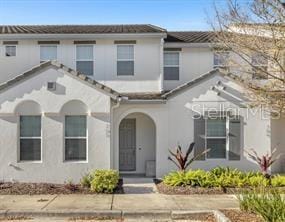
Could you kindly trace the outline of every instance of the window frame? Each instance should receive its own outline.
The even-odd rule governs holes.
[[[170,51],[164,50],[163,53],[163,81],[180,81],[181,65],[181,51]],[[178,79],[172,80],[166,80],[165,77],[164,72],[164,68],[168,68],[166,67],[178,67]],[[178,65],[165,65],[164,60],[164,55],[165,53],[178,54]]]
[[[95,49],[94,44],[76,44],[75,47],[75,61],[76,71],[80,72],[82,72],[78,70],[77,66],[77,62],[92,62],[92,68],[93,74],[91,75],[89,75],[85,73],[82,73],[89,77],[94,76],[95,76],[95,51],[94,51]],[[84,59],[77,59],[77,47],[79,46],[88,46],[92,47],[92,59],[88,60]]]
[[[63,140],[63,162],[70,163],[88,163],[89,156],[88,153],[88,120],[87,115],[80,114],[76,115],[72,114],[73,115],[64,115],[64,124],[63,131],[64,135]],[[66,160],[65,152],[66,150],[66,139],[85,139],[86,141],[86,148],[85,146],[86,152],[86,159],[84,160]],[[84,137],[66,137],[65,131],[66,127],[66,117],[69,116],[84,116],[86,120],[86,136]]]
[[[39,55],[40,59],[40,63],[46,62],[50,60],[41,60],[41,47],[44,46],[53,46],[54,47],[55,45],[56,49],[56,59],[54,60],[58,60],[58,45],[56,44],[42,44],[38,46],[40,47],[39,48],[40,52],[39,50],[40,56]]]
[[[4,49],[4,53],[5,57],[9,58],[12,57],[16,57],[17,55],[17,45],[9,44],[7,45],[3,45],[5,46]],[[7,47],[15,47],[15,55],[13,56],[7,56],[6,51],[7,51]]]
[[[20,163],[42,163],[43,161],[43,144],[42,140],[43,140],[42,120],[42,115],[19,115],[18,118],[18,151],[18,155],[17,162]],[[40,139],[40,160],[21,160],[20,151],[21,153],[21,140],[24,139]],[[21,130],[20,132],[21,127],[20,125],[21,123],[20,118],[21,120],[21,116],[36,117],[34,116],[40,117],[40,121],[41,125],[40,130],[40,137],[22,137],[21,134]]]
[[[205,155],[205,160],[211,160],[215,161],[218,160],[222,160],[229,161],[229,153],[230,149],[229,145],[229,132],[230,120],[231,118],[227,115],[218,115],[215,117],[213,118],[225,118],[226,120],[226,125],[225,123],[226,131],[226,135],[222,137],[216,136],[207,136],[207,125],[208,119],[210,119],[209,115],[206,115],[205,118],[205,148],[208,149],[207,144],[207,140],[210,139],[225,139],[226,143],[225,142],[226,148],[225,150],[226,154],[225,158],[208,158],[207,152]],[[212,116],[211,116],[212,118],[214,117]]]
[[[228,50],[224,51],[220,50],[222,51],[217,50],[219,51],[214,51],[213,56],[213,67],[214,69],[219,68],[228,68],[229,66],[230,65],[220,64],[215,64],[215,61],[217,61],[215,58],[216,55],[221,54],[219,55],[223,54],[227,54],[227,59],[231,58],[230,57],[230,51]],[[221,61],[219,57],[218,61]]]
[[[119,77],[134,77],[135,75],[135,45],[137,44],[128,44],[130,43],[126,44],[122,43],[120,44],[116,44],[116,76]],[[118,75],[118,62],[121,61],[133,62],[133,74],[131,75],[122,74],[124,75]],[[131,59],[119,59],[118,56],[118,47],[121,46],[132,46],[133,48],[133,57],[132,61]]]

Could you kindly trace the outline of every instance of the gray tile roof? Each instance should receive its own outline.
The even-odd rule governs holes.
[[[23,73],[5,82],[0,85],[0,91],[4,90],[12,86],[13,85],[25,80],[39,73],[38,71],[51,66],[55,67],[55,68],[64,70],[64,71],[78,79],[78,80],[83,81],[90,86],[98,90],[100,90],[111,96],[113,99],[117,99],[121,95],[119,93],[112,89],[92,79],[87,76],[68,67],[62,64],[55,61],[49,61],[42,63]]]
[[[215,37],[215,33],[212,31],[176,31],[172,32],[167,32],[167,37],[165,40],[165,42],[169,42],[169,43],[173,42],[190,43],[209,43],[214,41]]]
[[[0,34],[100,34],[121,33],[165,33],[166,30],[154,25],[148,24],[123,24],[121,25],[0,25]]]

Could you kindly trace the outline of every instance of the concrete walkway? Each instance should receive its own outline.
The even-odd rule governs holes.
[[[156,187],[153,181],[153,178],[148,178],[142,177],[138,178],[134,177],[124,177],[123,179],[124,183],[123,186],[125,194],[145,194],[156,193],[157,191]]]
[[[234,195],[191,195],[187,196],[183,195],[165,195],[154,193],[147,194],[126,194],[104,195],[31,195],[33,196],[25,195],[0,195],[0,212],[9,211],[54,211],[70,211],[68,212],[75,211],[113,210],[136,211],[165,210],[211,210],[233,208],[238,208],[238,202]]]

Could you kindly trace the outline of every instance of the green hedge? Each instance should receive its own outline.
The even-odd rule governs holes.
[[[243,172],[236,169],[218,167],[208,171],[200,170],[178,171],[172,172],[167,175],[163,178],[163,182],[167,185],[172,186],[190,186],[207,187],[205,188],[214,187],[254,187],[263,186],[268,187],[266,186],[280,187],[285,186],[285,176],[278,175],[274,176],[270,179],[266,179],[261,173],[253,172]]]
[[[99,193],[113,193],[115,189],[118,185],[119,179],[119,175],[118,171],[114,170],[95,170],[90,173],[89,173],[82,177],[81,181],[81,185],[89,188],[93,191]]]

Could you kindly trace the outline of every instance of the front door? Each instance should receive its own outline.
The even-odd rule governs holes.
[[[120,124],[119,131],[119,170],[122,171],[135,171],[136,169],[136,119],[123,119]]]

